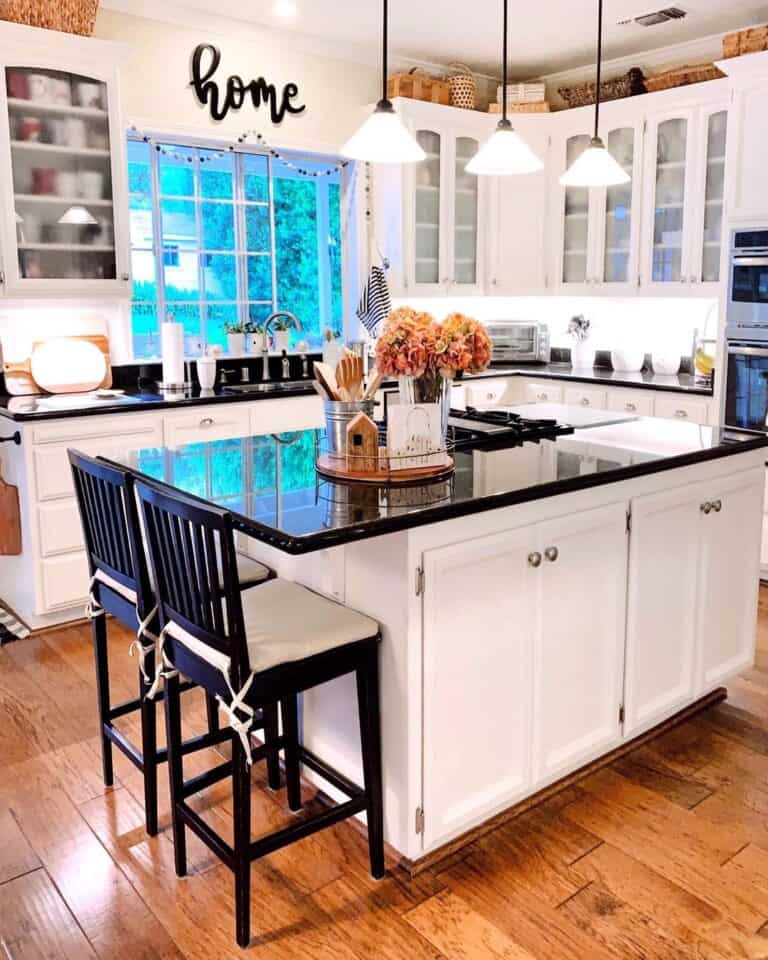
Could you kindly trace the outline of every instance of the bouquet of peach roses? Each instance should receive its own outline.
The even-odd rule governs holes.
[[[442,324],[437,323],[430,314],[417,312],[407,307],[401,307],[390,314],[378,340],[376,350],[377,369],[382,375],[392,377],[408,377],[453,380],[458,373],[479,373],[487,367],[491,359],[491,342],[485,329],[478,321],[458,313],[450,314]]]

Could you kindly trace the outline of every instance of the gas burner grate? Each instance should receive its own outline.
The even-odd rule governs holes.
[[[453,443],[456,448],[497,449],[519,445],[525,442],[536,442],[574,433],[574,428],[552,419],[536,419],[526,418],[513,412],[499,409],[479,411],[469,406],[466,410],[450,410],[449,427]]]

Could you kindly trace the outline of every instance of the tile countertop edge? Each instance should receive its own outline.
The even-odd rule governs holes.
[[[131,402],[106,403],[79,409],[58,410],[23,413],[13,413],[4,406],[11,398],[0,395],[0,416],[15,422],[26,422],[169,409],[179,409],[221,403],[232,403],[314,395],[314,388],[309,383],[305,386],[288,389],[277,388],[273,391],[249,393],[223,393],[172,400],[160,397]],[[490,368],[482,373],[464,378],[455,383],[470,382],[475,380],[525,376],[536,379],[549,379],[632,389],[645,389],[663,392],[684,394],[712,398],[714,388],[695,384],[685,385],[623,379],[616,372],[595,368],[591,374],[586,371],[576,372],[566,365],[554,364],[550,366],[531,366],[494,369]],[[395,381],[386,381],[385,386],[392,386]]]
[[[301,537],[280,535],[272,528],[231,511],[235,528],[251,537],[290,555],[302,555],[346,544],[475,514],[570,493],[728,457],[768,447],[768,435],[756,435],[711,449],[688,452],[654,461],[645,461],[605,473],[586,474],[507,492],[498,493],[462,503],[431,507],[414,514],[370,521],[336,531],[326,531]],[[190,493],[186,493],[192,500],[207,501]],[[101,456],[106,463],[111,463],[109,457]],[[153,477],[153,482],[167,485]],[[134,470],[136,476],[142,476],[141,472]]]

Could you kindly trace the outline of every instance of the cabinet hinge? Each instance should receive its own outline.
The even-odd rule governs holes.
[[[631,510],[627,510],[626,515],[626,533],[630,535],[632,528],[632,515]]]
[[[415,583],[415,590],[416,596],[423,596],[425,585],[425,575],[423,567],[419,566],[416,570]]]
[[[622,704],[619,709],[619,721],[622,725],[625,721],[625,706]]]
[[[418,807],[415,812],[415,834],[420,835],[424,833],[425,825],[425,819],[423,807]]]

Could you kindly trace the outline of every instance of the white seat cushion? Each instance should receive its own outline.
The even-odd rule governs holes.
[[[251,671],[260,672],[284,663],[297,661],[319,653],[376,635],[379,631],[379,624],[366,616],[317,594],[306,588],[289,581],[274,579],[264,584],[260,589],[243,593],[242,600]],[[173,623],[167,631],[180,640],[194,653],[225,673],[229,667],[229,658],[193,637]]]

